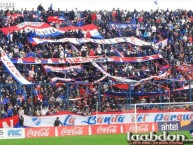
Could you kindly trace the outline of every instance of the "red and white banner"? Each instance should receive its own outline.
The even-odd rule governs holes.
[[[56,136],[72,136],[83,135],[87,135],[91,134],[91,130],[90,126],[66,126],[62,127],[56,127],[55,130]]]
[[[102,37],[99,33],[96,25],[92,24],[87,25],[79,27],[66,27],[58,29],[55,28],[44,22],[24,22],[17,25],[9,27],[5,27],[0,29],[5,35],[9,35],[7,34],[12,33],[15,31],[22,30],[24,29],[26,33],[27,32],[34,31],[35,29],[35,33],[37,36],[45,38],[46,37],[54,37],[60,35],[61,35],[65,32],[69,30],[73,30],[80,29],[84,32],[90,32],[91,37],[99,38],[103,38]],[[34,40],[39,40],[39,39],[33,39],[29,38],[28,40],[33,44],[35,44]],[[41,44],[43,40],[40,39],[39,43],[40,42]]]
[[[102,63],[105,62],[144,62],[146,61],[160,59],[164,57],[160,54],[156,54],[158,55],[153,55],[141,57],[101,57],[97,56],[93,57],[75,57],[62,59],[58,58],[43,59],[30,57],[24,58],[20,58],[12,59],[13,64],[14,63],[23,64],[68,64],[66,63],[74,64],[87,63],[93,61]]]
[[[138,123],[134,124],[136,123],[131,123],[125,124],[125,132],[127,132],[138,133],[136,132],[140,133],[138,132],[142,133],[153,132],[151,131],[156,132],[158,131],[158,124],[153,122],[152,124],[152,122],[148,123],[150,122],[146,123],[145,122],[143,123]]]
[[[93,125],[92,128],[92,134],[115,134],[126,133],[125,126],[124,124],[113,124],[109,125]]]
[[[95,62],[91,62],[91,64],[95,67],[102,73],[107,76],[116,80],[117,81],[125,83],[128,82],[128,83],[133,82],[135,82],[134,86],[136,86],[140,84],[145,81],[148,81],[155,78],[157,79],[161,79],[165,78],[171,74],[171,73],[172,72],[168,71],[162,74],[155,76],[151,76],[147,78],[142,79],[138,81],[134,80],[121,77],[113,76],[109,74],[104,70],[96,63]]]
[[[21,84],[24,85],[28,85],[32,84],[32,83],[25,79],[16,68],[9,58],[8,57],[6,53],[4,52],[2,48],[0,48],[1,58],[1,60],[6,68],[9,72],[14,78],[16,80]]]
[[[66,67],[57,67],[45,65],[43,67],[46,72],[64,72],[76,70],[80,70],[83,68],[79,65]]]
[[[33,128],[25,128],[25,137],[27,138],[31,138],[46,137],[54,137],[55,135],[55,131],[54,127],[37,127]]]
[[[69,42],[75,44],[91,43],[102,44],[113,44],[125,42],[126,43],[130,43],[134,45],[140,46],[149,45],[153,45],[153,43],[140,40],[140,39],[133,37],[115,37],[117,38],[105,39],[100,39],[84,38],[64,38],[56,40],[54,39],[47,39],[33,38],[29,39],[29,42],[33,44],[34,45],[35,45],[47,42],[50,43],[64,43]]]
[[[51,79],[51,82],[58,82],[56,81],[68,82],[75,81],[73,79],[67,78],[63,78],[55,77]]]
[[[15,20],[13,19],[16,19],[20,17],[24,17],[24,15],[22,14],[7,14],[7,18]]]
[[[0,128],[12,128],[16,126],[19,122],[19,119],[17,118],[19,118],[17,114],[16,116],[8,117],[10,118],[0,119]]]

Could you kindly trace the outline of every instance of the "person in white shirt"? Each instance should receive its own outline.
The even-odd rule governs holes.
[[[99,44],[96,50],[97,54],[98,55],[102,55],[102,49],[100,45]]]
[[[21,106],[19,110],[18,109],[19,118],[19,122],[22,127],[23,125],[23,120],[24,110]]]

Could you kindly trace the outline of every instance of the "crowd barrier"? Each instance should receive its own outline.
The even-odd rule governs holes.
[[[98,125],[91,125],[73,126],[69,126],[49,127],[44,127],[24,128],[4,128],[0,129],[0,139],[6,139],[25,138],[30,138],[49,137],[56,137],[69,136],[88,135],[107,134],[117,134],[129,132],[135,132],[136,130],[135,123],[129,123],[127,124],[118,124]],[[137,132],[142,132],[142,133],[154,131],[158,131],[158,123],[138,123],[137,126]]]
[[[157,132],[168,131],[179,131],[184,130],[188,131],[193,127],[193,123],[190,121],[174,121],[172,122],[156,122],[144,123],[140,123],[134,124],[136,123],[117,124],[97,125],[91,125],[73,126],[69,126],[49,127],[44,127],[24,128],[4,128],[0,129],[0,139],[11,139],[30,138],[53,137],[76,136],[88,135],[107,134],[118,134],[130,132],[136,133],[134,132],[141,133]]]

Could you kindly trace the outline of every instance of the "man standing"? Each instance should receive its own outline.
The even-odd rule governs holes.
[[[61,123],[62,127],[63,125],[59,119],[59,117],[57,117],[54,123],[54,126],[59,126]]]

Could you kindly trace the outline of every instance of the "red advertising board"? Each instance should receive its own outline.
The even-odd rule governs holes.
[[[155,131],[156,133],[158,130],[158,123],[136,123],[138,124],[133,123],[129,123],[127,124],[117,124],[99,125],[93,125],[71,126],[53,127],[44,127],[30,128],[26,128],[25,130],[25,134],[26,138],[48,137],[61,136],[74,136],[83,135],[102,134],[117,134],[129,132],[135,132],[142,133]]]
[[[54,137],[55,135],[55,128],[53,127],[37,127],[35,128],[26,128],[25,131],[25,137],[27,138],[31,138],[46,137]]]
[[[55,128],[55,132],[56,136],[70,136],[85,135],[89,135],[89,131],[91,135],[91,129],[90,127],[85,125],[86,126],[69,126],[59,127]]]
[[[92,134],[115,134],[124,133],[125,131],[125,126],[124,125],[116,124],[111,124],[107,125],[93,125],[92,128]]]
[[[157,132],[158,130],[158,123],[135,123],[137,124],[133,123],[127,123],[129,124],[125,124],[126,128],[126,132],[136,132],[137,131],[139,133],[152,132],[153,131]]]

